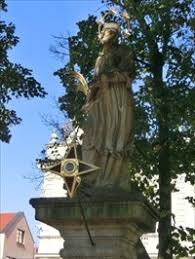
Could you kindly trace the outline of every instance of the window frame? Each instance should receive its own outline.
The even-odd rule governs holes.
[[[16,243],[22,245],[24,245],[25,241],[25,231],[19,228],[18,227],[16,234]]]

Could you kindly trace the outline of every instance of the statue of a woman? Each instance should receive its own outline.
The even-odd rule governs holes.
[[[117,23],[105,23],[99,34],[100,41],[103,46],[102,51],[96,61],[94,80],[89,92],[84,109],[88,115],[84,129],[84,135],[82,151],[82,159],[101,168],[95,173],[86,176],[85,181],[95,187],[120,187],[124,189],[129,189],[128,162],[128,152],[131,148],[133,137],[133,105],[131,85],[134,75],[134,65],[132,52],[125,46],[119,45],[118,40],[120,29]]]

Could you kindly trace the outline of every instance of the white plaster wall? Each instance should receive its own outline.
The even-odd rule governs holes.
[[[151,259],[156,258],[157,258],[158,251],[157,247],[158,243],[158,235],[156,231],[155,233],[151,233],[143,235],[141,238],[141,240],[145,248]]]
[[[39,236],[38,234],[39,242],[38,252],[35,256],[36,259],[51,259],[60,258],[59,253],[63,246],[63,240],[60,236],[59,232],[55,229],[43,223],[39,223],[38,227],[39,229]],[[63,180],[60,176],[47,172],[49,173],[44,173],[44,178],[43,183],[41,189],[41,197],[66,197],[66,192],[63,188]],[[55,146],[52,149],[52,145],[48,145],[46,151],[46,156],[50,159],[62,159],[66,151],[66,147],[63,145],[58,145],[57,150]]]
[[[175,224],[177,227],[181,225],[187,227],[195,228],[195,210],[192,206],[185,198],[186,196],[190,196],[195,197],[195,186],[192,186],[189,182],[185,183],[185,176],[183,175],[181,175],[178,179],[176,184],[176,188],[180,191],[172,194],[172,208],[173,212],[175,215]]]
[[[59,253],[59,252],[63,247],[63,240],[60,236],[59,232],[56,229],[49,226],[43,223],[40,223],[39,226],[39,236],[38,234],[39,241],[39,245],[38,252],[35,257],[36,257],[36,259],[42,258],[46,259],[45,258],[49,259],[54,257],[56,258],[60,258]]]
[[[180,191],[172,193],[172,210],[175,215],[175,222],[172,223],[177,227],[181,225],[184,227],[188,227],[195,228],[195,210],[185,198],[186,196],[190,196],[195,197],[195,186],[193,186],[189,183],[185,183],[185,175],[181,175],[177,180],[176,184],[176,188]],[[157,257],[158,251],[156,248],[158,244],[158,233],[156,232],[157,233],[146,234],[148,235],[143,235],[141,239],[148,253],[152,259]]]
[[[66,192],[63,188],[63,181],[62,177],[59,176],[51,173],[44,173],[44,177],[43,184],[41,188],[41,197],[66,197]]]
[[[45,236],[52,236],[50,235],[55,236],[59,236],[59,232],[54,228],[46,224],[42,223],[40,224],[39,235],[38,234],[39,238],[43,238]]]
[[[5,234],[4,233],[0,233],[0,259],[3,259],[4,245],[5,238]]]
[[[40,240],[41,246],[39,247],[38,254],[42,254],[58,255],[60,258],[59,253],[59,252],[63,247],[63,240],[58,236],[60,235],[55,236],[51,235],[50,236],[46,236],[40,237]]]
[[[59,232],[55,229],[43,223],[39,223],[39,246],[37,256],[36,254],[36,259],[42,258],[46,259],[55,258],[60,258],[59,253],[60,249],[62,249],[63,245],[63,240],[60,236]],[[63,179],[59,176],[50,173],[46,173],[44,179],[41,195],[43,197],[66,197],[66,192],[63,188]]]

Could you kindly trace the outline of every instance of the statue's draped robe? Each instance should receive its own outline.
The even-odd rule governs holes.
[[[85,180],[97,187],[115,186],[119,186],[125,189],[129,188],[128,183],[128,152],[131,148],[133,133],[133,104],[131,87],[131,83],[134,72],[134,68],[132,55],[129,49],[123,46],[119,46],[112,49],[106,54],[100,54],[96,61],[94,82],[91,89],[91,96],[88,97],[88,101],[86,105],[87,113],[88,115],[84,129],[84,135],[82,153],[84,162],[85,161],[101,168],[99,170],[87,176]]]

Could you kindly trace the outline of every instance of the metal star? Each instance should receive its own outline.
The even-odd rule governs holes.
[[[97,167],[84,161],[78,159],[78,158],[76,146],[76,145],[72,146],[67,154],[64,159],[59,162],[55,163],[56,164],[46,166],[45,170],[58,175],[62,177],[64,180],[64,187],[67,191],[69,197],[72,198],[76,192],[77,189],[81,181],[81,176],[95,171],[99,169],[99,167]]]

